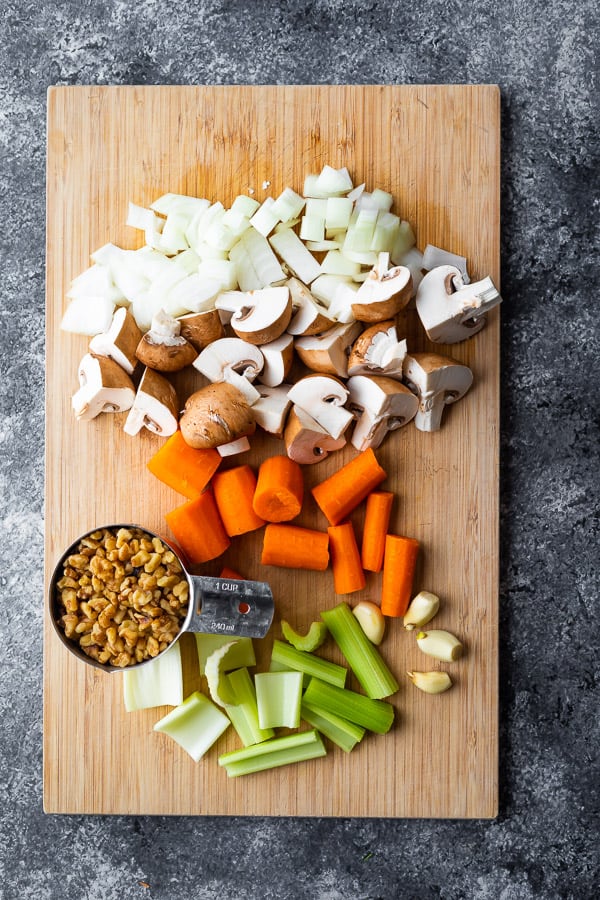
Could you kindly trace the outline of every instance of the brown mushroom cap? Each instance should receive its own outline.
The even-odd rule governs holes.
[[[198,355],[197,350],[183,337],[175,337],[166,342],[156,340],[151,332],[147,332],[142,338],[136,350],[136,356],[146,367],[162,372],[176,372],[192,364]]]
[[[181,434],[189,446],[199,449],[214,448],[255,432],[256,424],[252,409],[239,389],[225,382],[221,382],[206,386],[192,394],[186,402],[180,421]]]
[[[187,314],[178,318],[181,328],[180,334],[199,352],[211,343],[225,336],[225,329],[220,317],[219,310],[215,308],[204,312]]]

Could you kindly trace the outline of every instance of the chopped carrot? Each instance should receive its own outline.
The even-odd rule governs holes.
[[[160,448],[148,461],[147,466],[151,473],[161,481],[179,493],[189,498],[193,499],[201,494],[218,468],[222,458],[216,449],[194,449],[185,442],[179,429],[164,442]]]
[[[266,458],[259,467],[256,490],[253,501],[253,507],[256,514],[268,522],[276,523],[289,521],[297,516],[301,512],[304,490],[303,476],[301,466],[284,454]]]
[[[414,576],[419,548],[419,542],[414,539],[388,533],[385,540],[381,601],[381,610],[384,615],[395,617],[401,617],[405,614],[411,599]]]
[[[329,566],[329,537],[327,533],[302,527],[284,524],[269,524],[265,527],[261,563],[265,565],[324,571]]]
[[[230,545],[230,540],[225,531],[212,491],[206,490],[199,496],[185,503],[168,513],[165,517],[168,525],[190,564],[198,564],[214,559],[224,553]]]
[[[246,580],[244,576],[238,573],[237,571],[226,566],[224,566],[219,574],[220,578],[231,580]]]
[[[315,486],[312,491],[315,500],[331,525],[336,525],[343,521],[362,500],[386,478],[386,472],[379,464],[373,450],[370,448],[360,453],[331,476]]]
[[[336,594],[347,594],[364,588],[366,582],[359,551],[353,527],[351,522],[346,522],[335,526],[330,526],[328,530],[332,569],[334,578],[334,589]]]
[[[227,534],[231,537],[243,534],[257,529],[264,525],[264,521],[254,511],[252,503],[256,487],[256,476],[250,465],[242,465],[216,473],[212,482],[216,502]]]
[[[367,497],[365,517],[363,529],[361,552],[362,567],[368,571],[377,572],[381,570],[383,563],[386,535],[388,531],[390,517],[394,496],[391,492],[382,492],[373,491]]]

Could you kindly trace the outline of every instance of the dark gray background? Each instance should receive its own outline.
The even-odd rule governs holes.
[[[590,898],[598,895],[598,506],[599,502],[598,233],[600,150],[597,61],[599,26],[593,0],[404,3],[321,0],[303,2],[100,0],[60,3],[0,0],[0,268],[1,354],[0,397],[1,559],[0,897],[9,900],[112,900],[116,898],[375,900]],[[41,807],[41,666],[43,495],[44,255],[45,101],[49,84],[308,83],[499,83],[502,93],[502,310],[501,813],[491,822],[47,817]]]

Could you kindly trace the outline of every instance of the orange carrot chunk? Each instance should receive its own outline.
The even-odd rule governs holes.
[[[265,528],[261,561],[263,565],[324,571],[329,566],[329,537],[327,533],[302,527],[284,524],[268,524]]]
[[[244,576],[238,573],[237,571],[226,566],[221,569],[219,576],[221,578],[231,580],[246,580]]]
[[[353,527],[351,522],[346,522],[339,525],[328,527],[330,553],[334,580],[334,589],[336,594],[347,594],[365,588],[365,577],[361,562],[360,555]]]
[[[315,486],[312,490],[313,497],[331,525],[336,525],[343,521],[362,500],[386,478],[386,472],[379,464],[373,450],[370,448],[360,453],[331,476]]]
[[[274,523],[290,521],[300,513],[302,506],[304,490],[303,476],[301,466],[295,461],[284,455],[265,458],[259,469],[256,489],[253,501],[253,507],[256,514],[264,520]]]
[[[195,449],[186,444],[179,429],[165,441],[160,448],[150,459],[147,464],[149,471],[161,481],[179,493],[190,499],[194,499],[202,493],[219,466],[222,458],[216,449]]]
[[[230,540],[225,531],[214,497],[209,489],[200,495],[169,512],[165,517],[168,525],[190,564],[202,563],[216,558],[226,551],[230,545]]]
[[[381,601],[381,610],[384,615],[394,617],[402,617],[408,608],[411,598],[415,570],[419,548],[419,542],[414,539],[396,535],[388,534],[385,540]]]
[[[394,496],[391,492],[382,492],[373,491],[367,498],[361,549],[361,560],[363,568],[368,571],[377,572],[381,570],[383,563],[386,536],[388,529]]]
[[[250,465],[242,465],[218,472],[213,478],[212,484],[217,505],[227,534],[231,537],[243,534],[257,529],[264,525],[264,521],[254,511],[252,503],[256,487],[256,477]]]

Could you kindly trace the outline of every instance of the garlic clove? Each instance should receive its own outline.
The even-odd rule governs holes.
[[[418,672],[420,671],[408,671],[407,675],[418,689],[426,693],[433,694],[439,694],[449,689],[452,685],[452,681],[448,673],[440,671]]]
[[[375,645],[379,645],[383,639],[385,628],[385,618],[379,606],[371,601],[363,600],[358,603],[352,610],[362,629],[368,639]]]
[[[427,632],[421,631],[417,634],[417,643],[420,649],[426,654],[440,660],[447,662],[457,661],[463,653],[463,646],[459,640],[452,634],[444,630],[432,630]]]
[[[409,631],[417,627],[421,627],[428,623],[436,614],[439,609],[440,601],[438,596],[428,591],[421,591],[413,598],[403,619],[404,628]]]

